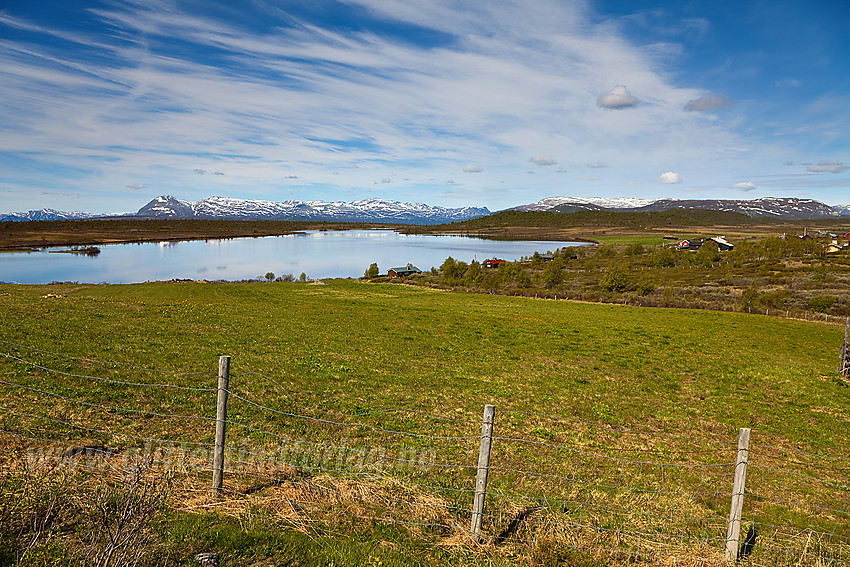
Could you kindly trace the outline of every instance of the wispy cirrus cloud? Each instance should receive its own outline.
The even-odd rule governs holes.
[[[807,167],[807,171],[815,173],[840,173],[848,170],[850,167],[839,161],[822,160],[816,165],[810,165]]]
[[[709,110],[725,108],[733,105],[732,101],[727,97],[723,95],[711,94],[707,94],[695,99],[688,101],[683,107],[685,111],[694,111],[701,112]]]
[[[0,43],[1,101],[0,152],[13,161],[26,155],[40,183],[69,185],[87,195],[107,195],[130,179],[142,179],[159,190],[192,199],[205,197],[213,183],[217,192],[260,198],[341,198],[373,191],[391,197],[402,191],[445,199],[444,204],[464,204],[473,189],[505,200],[493,206],[521,203],[529,159],[538,166],[555,165],[553,155],[598,168],[597,158],[617,152],[617,168],[606,173],[606,182],[622,170],[639,179],[652,179],[672,155],[683,161],[717,164],[742,145],[736,132],[700,113],[681,113],[683,106],[699,101],[704,90],[676,85],[660,65],[677,52],[636,46],[613,26],[600,23],[589,3],[541,0],[531,9],[521,0],[473,4],[451,1],[353,0],[341,2],[360,18],[346,27],[315,16],[319,12],[257,3],[239,10],[213,0],[202,10],[171,0],[150,3],[109,2],[81,13],[87,24],[75,28],[0,13],[0,26],[17,32]],[[538,187],[561,190],[556,168],[535,168]],[[460,172],[487,174],[464,176],[464,192],[446,193],[443,181]],[[515,191],[485,192],[491,175],[496,175]]]
[[[745,191],[751,191],[757,188],[754,182],[749,181],[744,182],[739,182],[734,184],[733,187],[740,190]]]
[[[544,166],[548,166],[558,164],[552,157],[548,156],[535,156],[528,160],[537,165]]]

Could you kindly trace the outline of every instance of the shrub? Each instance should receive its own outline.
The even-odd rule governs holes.
[[[650,278],[645,276],[638,283],[636,287],[637,293],[642,296],[647,296],[655,290],[656,286]]]
[[[673,251],[669,248],[663,248],[652,255],[652,264],[656,267],[674,267],[676,264],[676,258]]]
[[[609,246],[600,246],[595,255],[599,258],[612,258],[618,255],[616,250],[613,246]]]
[[[808,304],[809,309],[819,312],[826,312],[836,303],[837,299],[835,296],[818,295],[809,299]]]
[[[775,291],[762,294],[757,299],[758,304],[763,307],[774,309],[782,307],[788,297],[793,296],[793,292],[785,289],[781,289]]]
[[[758,288],[754,287],[751,287],[744,290],[741,297],[740,304],[742,310],[749,310],[754,307],[758,298],[759,294]]]
[[[635,242],[627,246],[625,250],[625,255],[630,256],[641,255],[645,253],[646,251],[645,247],[639,242]]]
[[[629,276],[627,272],[623,267],[615,266],[607,269],[600,280],[600,284],[603,289],[610,291],[625,291],[629,288],[631,284]]]
[[[710,267],[721,259],[719,248],[717,243],[713,241],[706,241],[693,256],[692,259],[694,264],[706,267]]]

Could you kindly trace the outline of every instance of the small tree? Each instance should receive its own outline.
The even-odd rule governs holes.
[[[713,241],[706,241],[692,257],[693,263],[705,267],[710,267],[721,259],[719,248],[717,243]]]
[[[372,263],[369,267],[364,273],[364,277],[370,279],[378,277],[379,273],[379,269],[377,263]]]
[[[443,276],[447,281],[455,280],[459,278],[462,274],[459,264],[455,259],[450,256],[439,266]]]
[[[272,282],[275,278],[275,274],[273,272],[269,272],[265,274],[265,278],[268,282]]]
[[[307,281],[307,277],[305,272],[302,272],[299,277],[299,281],[301,282],[305,282]]]
[[[560,266],[560,262],[556,260],[549,263],[544,269],[541,275],[541,280],[545,288],[550,289],[560,284],[563,280],[563,273]]]
[[[464,277],[464,282],[468,285],[476,284],[480,282],[482,278],[480,263],[475,260],[473,260],[469,265],[465,272]]]
[[[618,266],[614,266],[607,269],[600,280],[600,284],[606,291],[625,291],[629,288],[631,284],[629,276],[627,272],[624,268]]]

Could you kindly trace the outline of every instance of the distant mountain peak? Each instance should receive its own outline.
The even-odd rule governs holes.
[[[460,221],[489,215],[490,211],[483,207],[446,208],[418,203],[405,203],[375,198],[371,198],[350,202],[335,202],[290,200],[281,202],[213,196],[195,202],[185,201],[166,194],[155,198],[139,210],[136,215],[151,218],[193,218],[259,220],[303,220],[357,222],[386,222],[410,224],[435,224]]]
[[[35,210],[31,210],[27,212],[14,212],[6,214],[0,214],[0,222],[15,222],[38,221],[63,220],[75,220],[93,218],[103,216],[95,214],[77,211],[70,212],[68,211],[59,211],[49,208]]]
[[[765,217],[789,219],[811,219],[850,216],[849,207],[833,207],[812,199],[767,197],[749,200],[723,199],[701,199],[683,200],[671,198],[653,199],[625,198],[567,197],[549,197],[532,204],[516,207],[515,210],[536,211],[551,211],[568,213],[583,210],[604,210],[618,212],[626,211],[641,212],[658,212],[673,209],[702,209],[735,212],[752,217]]]

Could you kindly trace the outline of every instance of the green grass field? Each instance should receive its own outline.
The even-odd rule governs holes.
[[[231,429],[234,442],[256,452],[294,438],[325,446],[393,447],[402,442],[433,457],[442,466],[425,470],[408,469],[388,477],[340,476],[310,481],[334,483],[336,497],[313,517],[306,511],[296,518],[268,504],[283,487],[260,487],[258,478],[228,476],[232,495],[223,514],[187,512],[201,497],[187,489],[159,529],[161,553],[179,564],[178,541],[197,546],[215,529],[243,534],[222,551],[235,565],[287,553],[302,565],[447,564],[581,564],[582,560],[614,561],[621,553],[680,554],[714,560],[724,544],[711,541],[728,513],[728,496],[698,497],[700,485],[730,492],[725,473],[686,468],[733,462],[738,428],[752,428],[753,495],[744,518],[836,534],[846,548],[848,476],[850,389],[835,373],[844,328],[838,325],[735,313],[631,307],[496,296],[340,280],[321,285],[295,283],[0,286],[2,429],[24,446],[101,444],[124,451],[152,438],[212,442],[216,393],[121,385],[85,378],[92,375],[132,383],[159,382],[214,389],[219,355],[231,355]],[[493,538],[527,505],[541,507],[504,545],[469,546],[453,527],[466,524],[484,404],[496,405],[494,458],[486,532]],[[618,541],[584,553],[579,536],[563,527],[578,514],[616,530]],[[673,532],[680,548],[648,550],[620,533]],[[406,510],[415,518],[428,497],[438,530],[407,526],[396,516]],[[668,518],[675,509],[709,519],[680,529]],[[356,480],[380,495],[370,507],[350,495]],[[356,518],[374,516],[377,501],[397,524]],[[288,552],[298,542],[315,551],[312,558]],[[390,507],[385,500],[388,490],[407,504]],[[608,502],[602,513],[588,509],[587,500]],[[803,504],[790,506],[779,496],[790,492]],[[784,477],[773,469],[792,469],[804,476]],[[806,513],[809,500],[829,511]],[[391,431],[425,436],[400,440]],[[284,527],[284,535],[269,536],[270,526]],[[633,511],[623,517],[610,510],[619,506]],[[823,480],[840,487],[821,490]],[[667,469],[647,463],[677,463]],[[635,509],[654,511],[636,518]],[[205,470],[196,479],[208,483]]]

